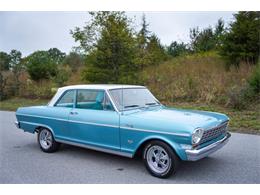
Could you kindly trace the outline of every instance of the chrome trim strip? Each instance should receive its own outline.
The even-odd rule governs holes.
[[[54,134],[52,135],[55,135],[53,129],[47,125],[39,123],[36,123],[24,121],[20,121],[20,124],[23,123],[31,125],[39,126],[47,128]]]
[[[63,121],[76,123],[87,124],[91,125],[102,126],[116,128],[131,130],[136,131],[148,132],[155,133],[171,135],[186,137],[189,137],[190,135],[191,134],[184,133],[180,133],[164,132],[154,130],[146,129],[136,128],[132,128],[124,126],[118,127],[120,126],[106,124],[102,124],[89,122],[75,121],[73,120],[61,119],[49,117],[35,115],[21,114],[16,113],[18,114],[16,115],[26,116],[42,118],[50,119],[54,120],[58,120]]]
[[[119,151],[112,150],[98,147],[94,146],[92,146],[85,144],[77,143],[69,141],[67,141],[59,139],[55,139],[56,141],[61,143],[66,144],[72,145],[85,148],[94,150],[107,153],[113,154],[126,157],[131,158],[133,157],[133,154],[128,153]]]
[[[68,121],[68,119],[62,119],[51,117],[42,116],[38,115],[34,115],[26,114],[16,113],[16,115],[22,116],[35,117],[40,118],[51,119],[63,121]]]
[[[119,128],[119,126],[107,124],[96,123],[90,122],[86,122],[71,120],[66,119],[62,119],[50,117],[48,117],[36,115],[21,114],[17,114],[17,115],[24,116],[35,117],[48,119],[55,120],[70,122],[77,123],[86,124],[98,126],[103,126],[115,128]]]
[[[227,120],[222,122],[216,126],[212,127],[212,126],[205,129],[203,130],[207,131],[218,128],[227,124],[228,126],[229,120]]]
[[[96,123],[90,122],[85,122],[72,120],[68,120],[68,122],[78,123],[91,125],[100,126],[110,127],[115,128],[119,128],[119,126],[107,124]]]
[[[190,161],[196,161],[205,157],[216,151],[221,148],[228,142],[231,135],[228,131],[227,134],[224,138],[211,144],[207,146],[200,149],[191,149],[185,150],[187,156],[187,160]]]
[[[125,126],[122,126],[119,128],[124,129],[136,131],[150,132],[154,133],[165,134],[179,136],[185,137],[189,137],[191,135],[184,133],[176,133],[168,132],[164,132],[153,130],[146,129],[134,128],[129,127]]]

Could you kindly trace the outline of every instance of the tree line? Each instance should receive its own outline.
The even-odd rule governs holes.
[[[234,19],[226,28],[223,20],[219,19],[214,27],[208,27],[201,30],[197,27],[190,29],[190,41],[187,43],[174,41],[169,45],[163,45],[157,35],[149,30],[149,24],[143,14],[140,30],[136,30],[133,20],[126,15],[125,12],[113,12],[103,11],[101,12],[89,12],[91,19],[81,28],[77,27],[71,31],[71,35],[80,46],[67,55],[63,52],[56,48],[52,48],[46,51],[36,51],[29,55],[22,58],[21,52],[13,49],[10,53],[0,52],[0,67],[1,71],[0,76],[0,100],[6,98],[5,91],[7,79],[12,76],[13,80],[11,88],[15,96],[20,83],[19,80],[21,73],[27,72],[33,81],[38,82],[45,79],[53,81],[58,86],[62,86],[68,79],[73,72],[77,71],[79,67],[84,67],[81,76],[82,81],[93,83],[140,83],[139,72],[149,66],[156,66],[169,59],[179,56],[210,51],[216,51],[222,56],[228,67],[233,66],[239,67],[240,62],[245,62],[249,65],[253,65],[259,62],[260,38],[260,12],[239,12],[234,15]],[[260,78],[257,75],[255,81],[259,91]]]

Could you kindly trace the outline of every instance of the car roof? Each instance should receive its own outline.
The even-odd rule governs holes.
[[[63,90],[62,91],[70,89],[102,89],[107,90],[112,89],[129,88],[144,88],[144,86],[136,85],[129,85],[113,84],[87,84],[83,85],[72,85],[59,88],[59,90]]]
[[[91,89],[106,90],[115,89],[138,88],[145,88],[145,86],[135,85],[131,85],[113,84],[86,84],[84,85],[72,85],[59,88],[53,98],[52,98],[48,104],[48,106],[54,106],[54,105],[64,92],[68,90],[75,89]]]

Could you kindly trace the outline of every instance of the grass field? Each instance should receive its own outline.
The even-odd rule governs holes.
[[[260,115],[259,111],[260,109],[260,105],[258,105],[252,108],[249,108],[245,110],[237,110],[228,108],[213,104],[206,104],[186,102],[182,102],[168,103],[167,102],[164,104],[172,107],[188,109],[203,110],[218,112],[224,113],[228,115],[230,118],[230,130],[232,131],[245,133],[260,134]],[[43,99],[34,99],[14,98],[12,99],[11,99],[0,102],[0,110],[5,110],[14,111],[19,107],[25,106],[42,105],[46,104],[49,100]]]
[[[49,100],[43,99],[33,99],[17,98],[13,98],[4,101],[0,101],[0,110],[15,111],[19,107],[31,106],[38,105],[42,105],[47,104]]]

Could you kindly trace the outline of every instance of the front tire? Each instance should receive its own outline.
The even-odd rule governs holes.
[[[59,149],[60,143],[56,142],[51,131],[50,130],[46,128],[42,128],[38,133],[38,138],[37,136],[38,143],[42,151],[47,153],[51,153],[57,151]]]
[[[148,143],[145,147],[143,153],[143,160],[146,168],[150,173],[152,175],[156,177],[162,178],[166,178],[176,172],[179,163],[179,159],[178,157],[173,150],[169,145],[161,141],[156,140]]]

